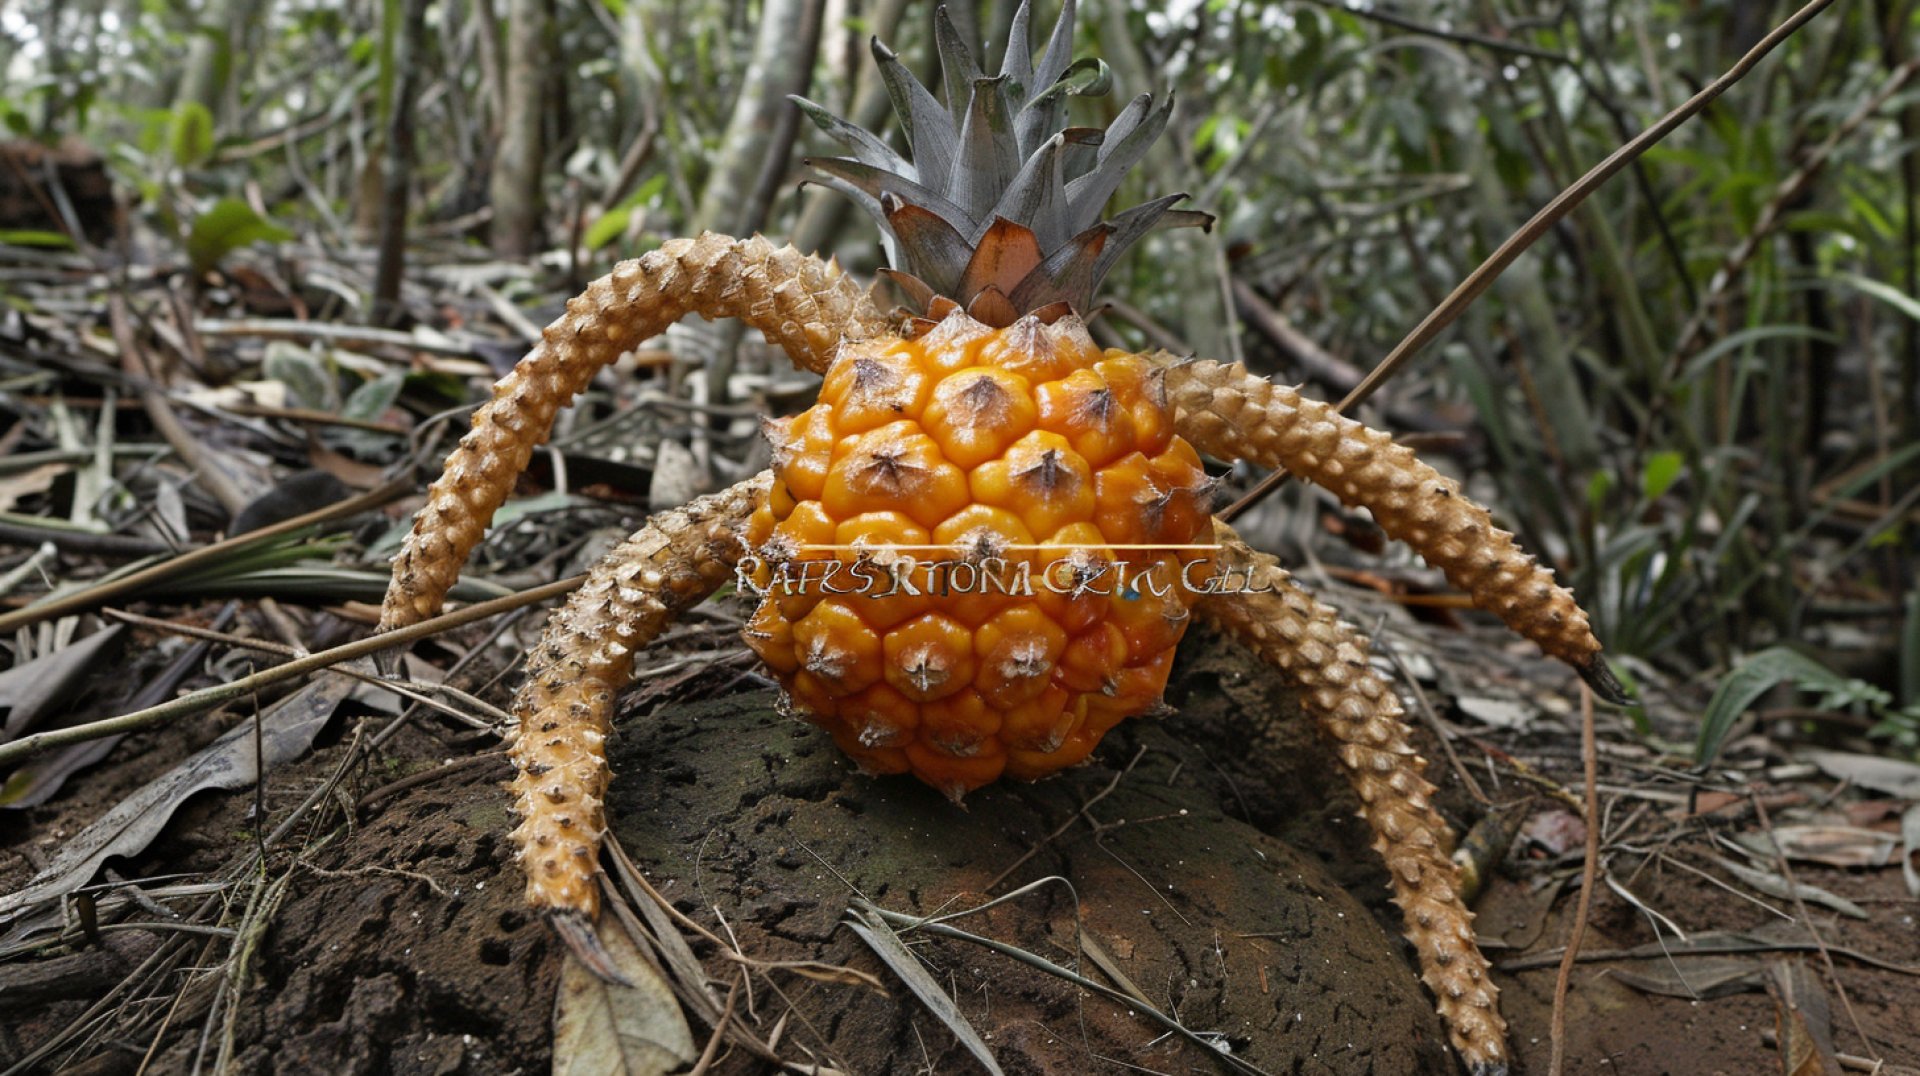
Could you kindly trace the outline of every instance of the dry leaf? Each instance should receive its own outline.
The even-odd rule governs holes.
[[[1510,700],[1473,696],[1462,696],[1457,698],[1455,704],[1460,711],[1489,726],[1508,729],[1523,727],[1529,723],[1534,711],[1529,707]]]
[[[1855,903],[1821,888],[1804,883],[1792,882],[1777,874],[1767,871],[1745,867],[1719,856],[1713,856],[1714,860],[1730,873],[1764,894],[1783,899],[1797,898],[1807,903],[1821,905],[1850,918],[1864,920],[1869,918],[1868,914]]]
[[[125,637],[124,627],[115,625],[0,673],[0,743],[10,742],[48,719],[85,684],[98,661],[112,661]]]
[[[1777,827],[1772,833],[1781,850],[1791,859],[1808,861],[1845,868],[1882,867],[1892,864],[1899,840],[1894,834],[1851,826],[1809,824]],[[1733,839],[1761,856],[1771,856],[1774,850],[1765,833],[1743,833]]]
[[[41,902],[61,898],[85,884],[106,858],[140,853],[159,834],[178,807],[194,793],[208,789],[237,789],[251,786],[257,780],[255,733],[260,732],[259,755],[269,768],[303,754],[356,681],[343,677],[329,677],[312,684],[260,715],[259,721],[244,720],[207,747],[133,793],[64,844],[49,864],[22,889],[0,897],[0,924]],[[375,672],[370,662],[354,663],[369,675]]]
[[[1832,1045],[1830,1008],[1827,997],[1817,978],[1808,971],[1803,960],[1774,960],[1768,968],[1768,986],[1775,999],[1778,1039],[1785,1076],[1839,1076],[1841,1070]]]
[[[711,485],[710,480],[689,448],[674,440],[662,439],[656,448],[649,494],[649,509],[656,512],[678,507],[700,495]]]
[[[661,1076],[692,1062],[698,1055],[679,1003],[652,963],[645,959],[616,917],[605,916],[594,930],[616,968],[632,985],[616,985],[600,979],[569,952],[565,959],[554,1015],[553,1072],[556,1076]]]
[[[24,762],[8,775],[0,791],[0,808],[17,809],[36,806],[52,798],[73,774],[108,756],[123,735],[111,735],[60,748]],[[204,640],[186,646],[124,703],[127,710],[139,710],[161,703],[172,696],[181,681],[203,662],[212,645]],[[226,628],[236,607],[231,603],[219,613],[211,625],[216,631]],[[96,715],[74,711],[63,724],[73,724]],[[69,655],[81,647],[69,646],[59,656]],[[84,641],[82,647],[107,633],[100,633]],[[117,624],[111,630],[118,633],[123,627]]]
[[[1674,956],[1666,959],[1648,960],[1642,967],[1613,969],[1609,974],[1618,981],[1644,993],[1691,999],[1710,999],[1761,989],[1765,986],[1765,968],[1757,959],[1723,956]]]
[[[1580,817],[1564,809],[1552,809],[1539,812],[1528,819],[1520,834],[1524,846],[1536,847],[1556,857],[1583,846],[1586,838],[1586,825]]]
[[[21,498],[44,493],[50,489],[56,479],[70,470],[72,465],[64,463],[49,463],[21,472],[0,477],[0,511],[11,511]]]
[[[1889,758],[1833,751],[1815,750],[1804,752],[1803,756],[1831,776],[1848,780],[1857,785],[1904,799],[1920,799],[1920,765]]]
[[[1702,790],[1695,795],[1693,805],[1693,816],[1706,816],[1733,805],[1745,804],[1749,797],[1744,793],[1740,793],[1711,790]],[[1685,816],[1684,811],[1675,811],[1676,816]]]

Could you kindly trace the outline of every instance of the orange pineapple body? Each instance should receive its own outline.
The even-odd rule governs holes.
[[[1082,761],[1111,727],[1159,705],[1174,651],[1210,573],[1209,481],[1194,450],[1176,435],[1160,378],[1145,359],[1122,351],[1099,351],[1075,315],[1044,324],[1034,315],[994,330],[958,310],[916,339],[889,338],[850,345],[834,360],[814,408],[768,428],[775,447],[773,493],[749,522],[750,574],[762,601],[746,631],[749,643],[784,685],[795,713],[820,725],[869,772],[911,773],[955,798],[1002,775],[1033,780]]]

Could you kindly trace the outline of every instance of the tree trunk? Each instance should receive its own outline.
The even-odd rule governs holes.
[[[692,224],[693,230],[712,229],[745,233],[763,228],[772,199],[772,185],[761,182],[767,169],[784,170],[798,118],[786,95],[806,93],[818,45],[823,0],[765,0],[753,51],[722,140],[719,156],[708,179]]]
[[[545,0],[509,0],[504,103],[497,150],[492,166],[490,196],[493,212],[490,243],[496,254],[510,258],[526,257],[541,244],[543,139],[542,128],[544,90],[547,84],[551,22]]]
[[[693,232],[710,229],[741,235],[763,230],[776,192],[785,175],[800,117],[787,95],[806,93],[818,48],[824,0],[764,0],[752,56],[722,140],[719,157],[706,182],[692,225]],[[728,385],[745,331],[738,321],[694,327],[705,339],[706,402],[716,404],[729,403]]]
[[[822,187],[813,187],[809,192],[791,236],[792,243],[801,251],[819,251],[825,257],[855,206],[845,195]],[[855,88],[844,114],[855,124],[865,129],[878,131],[889,113],[890,101],[866,49],[866,36],[855,34],[859,41],[854,77],[846,84]],[[891,41],[906,6],[905,0],[878,0],[871,15],[871,34],[884,41]],[[877,249],[878,244],[869,226],[866,230],[865,250]]]
[[[415,155],[414,108],[420,82],[419,63],[424,37],[424,17],[427,0],[406,0],[394,52],[395,79],[389,111],[381,184],[378,255],[372,312],[376,324],[396,324],[402,312],[401,295],[410,189]]]

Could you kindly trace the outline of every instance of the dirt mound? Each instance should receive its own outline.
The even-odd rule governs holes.
[[[1236,704],[1214,685],[1238,678],[1230,659],[1224,670],[1190,670],[1191,714],[1119,729],[1089,765],[1037,785],[995,784],[957,807],[913,780],[860,776],[822,733],[776,713],[771,692],[733,695],[626,720],[612,746],[617,775],[610,807],[615,832],[636,863],[679,910],[761,961],[816,960],[864,970],[890,990],[816,983],[779,970],[755,981],[754,1017],[763,1036],[784,1021],[786,1052],[813,1055],[850,1073],[975,1070],[962,1045],[839,920],[855,895],[912,914],[959,911],[1049,875],[1066,878],[955,925],[1106,982],[1116,973],[1153,1006],[1269,1072],[1451,1073],[1440,1028],[1395,935],[1381,928],[1385,885],[1357,820],[1328,831],[1321,815],[1339,816],[1344,786],[1326,753],[1269,743],[1259,752],[1220,747],[1252,734],[1256,706],[1277,717],[1281,696],[1262,687]],[[457,767],[362,808],[354,830],[297,871],[258,946],[234,1031],[240,1070],[281,1073],[545,1072],[558,949],[543,925],[525,912],[507,846],[506,763],[495,759]],[[1216,1071],[1202,1047],[1168,1036],[1151,1020],[1048,974],[967,942],[908,939],[1010,1073],[1088,1071],[1100,1057],[1161,1071]],[[1313,802],[1296,820],[1315,844],[1303,853],[1237,818],[1248,795],[1270,810]],[[167,1039],[152,1071],[187,1071],[201,1044],[195,1033]],[[737,967],[708,942],[692,942],[717,983]],[[218,831],[241,796],[212,801],[196,828]],[[1362,880],[1373,910],[1343,890],[1323,863]],[[434,741],[409,734],[391,748],[426,755]],[[1073,951],[1076,925],[1109,968]],[[757,1060],[725,1056],[719,1071],[762,1071]],[[1284,737],[1312,741],[1296,716]],[[206,1009],[198,997],[181,1006],[189,1019]],[[301,767],[320,771],[337,745]]]
[[[610,799],[615,830],[634,859],[681,911],[716,929],[729,923],[741,949],[761,959],[817,959],[893,977],[839,921],[856,895],[901,913],[934,914],[965,909],[1044,877],[1067,878],[955,925],[1101,978],[1072,948],[1076,925],[1147,1000],[1267,1071],[1370,1073],[1450,1072],[1438,1024],[1406,963],[1368,913],[1306,856],[1222,812],[1221,780],[1163,724],[1140,722],[1101,749],[1105,761],[1035,785],[1001,784],[975,793],[961,809],[915,781],[863,778],[815,731],[770,712],[771,696],[755,694],[675,710],[623,736],[617,756],[629,772]],[[915,948],[1010,1072],[1086,1072],[1096,1056],[1159,1071],[1209,1068],[1206,1057],[1125,1008],[977,946],[942,940]],[[975,1067],[951,1034],[896,985],[890,997],[854,987],[815,987],[789,982],[798,1040],[848,1072],[967,1071]],[[1131,767],[1116,783],[1113,763]],[[788,1003],[769,1001],[773,1019]]]

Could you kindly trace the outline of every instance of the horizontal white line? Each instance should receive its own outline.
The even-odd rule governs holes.
[[[1097,544],[1071,543],[1055,545],[1031,544],[1009,544],[999,548],[1007,550],[1103,549],[1120,550],[1221,550],[1222,546],[1215,544]],[[805,544],[798,547],[802,551],[871,551],[894,550],[935,550],[962,551],[975,548],[964,544],[952,543],[948,544]]]

